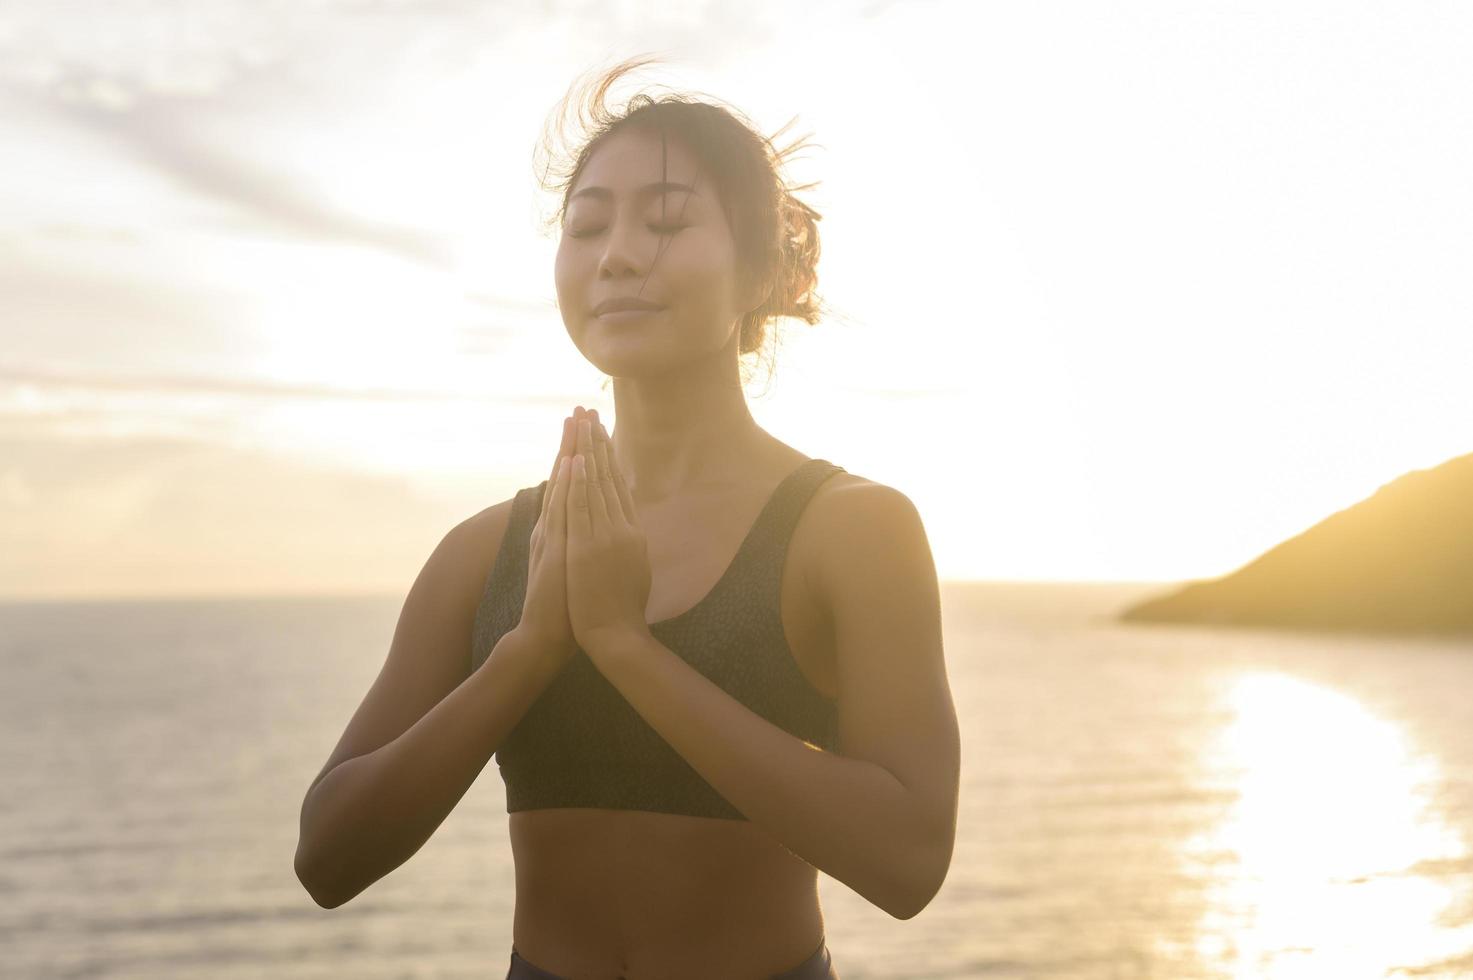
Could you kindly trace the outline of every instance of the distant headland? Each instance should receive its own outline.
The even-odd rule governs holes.
[[[1468,453],[1429,469],[1411,471],[1380,487],[1372,496],[1333,514],[1303,532],[1275,546],[1240,569],[1218,579],[1197,581],[1127,607],[1118,617],[1123,622],[1160,622],[1399,633],[1473,633],[1473,455]]]

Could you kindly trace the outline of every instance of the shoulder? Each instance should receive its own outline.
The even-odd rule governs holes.
[[[830,614],[838,596],[853,589],[857,577],[877,577],[896,570],[896,560],[907,566],[923,551],[929,562],[929,548],[918,509],[907,495],[891,486],[842,471],[823,481],[811,501],[804,519],[808,540],[805,574],[815,601]]]
[[[833,536],[845,538],[866,530],[856,523],[874,519],[885,521],[919,520],[918,510],[908,496],[896,488],[844,471],[838,471],[820,484],[809,505],[814,523],[829,534],[823,540],[828,543]]]
[[[436,570],[435,577],[445,589],[452,590],[461,604],[473,607],[479,603],[484,585],[502,545],[509,527],[516,496],[513,495],[474,514],[458,523],[446,533],[429,561]]]
[[[470,516],[450,530],[449,535],[455,537],[463,549],[470,552],[494,551],[498,549],[510,523],[517,496],[513,495]]]

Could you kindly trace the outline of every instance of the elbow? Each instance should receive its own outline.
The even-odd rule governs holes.
[[[906,920],[913,918],[929,904],[939,889],[940,881],[929,875],[923,866],[912,861],[892,863],[888,866],[871,866],[864,882],[841,879],[870,903],[895,919]]]
[[[294,870],[298,879],[315,903],[323,909],[335,909],[349,901],[354,895],[334,886],[330,879],[312,860],[305,848],[299,843],[294,859]]]
[[[933,838],[908,853],[894,880],[898,883],[891,891],[889,900],[880,906],[892,917],[901,920],[912,919],[926,908],[940,891],[949,869],[953,848],[953,839],[950,834]]]
[[[880,906],[893,918],[900,920],[912,919],[928,906],[938,892],[944,879],[944,872],[940,877],[918,878],[913,874],[906,887],[892,893],[887,901]]]
[[[913,918],[928,906],[940,889],[940,881],[913,882],[908,889],[896,895],[882,907],[892,917],[899,920],[908,920]]]
[[[297,878],[316,904],[325,909],[334,909],[351,900],[367,886],[352,887],[353,868],[342,848],[344,834],[322,826],[322,816],[308,811],[314,804],[314,795],[321,786],[320,781],[309,790],[303,805],[297,845],[294,856],[294,871]]]

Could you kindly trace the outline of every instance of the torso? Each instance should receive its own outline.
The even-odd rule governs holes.
[[[815,951],[824,934],[815,869],[750,822],[622,810],[565,808],[513,812],[508,819],[517,880],[513,940],[516,951],[536,966],[565,977],[590,978],[701,976],[710,980],[764,976],[789,970]],[[689,610],[715,585],[777,484],[808,457],[773,439],[772,459],[750,482],[716,499],[681,499],[640,514],[651,563],[651,588],[645,621],[658,622]],[[811,498],[791,537],[781,581],[781,619],[796,665],[822,695],[836,698],[838,686],[832,631],[810,585],[814,556],[823,547],[810,517],[828,495],[864,479],[839,471],[823,482]]]

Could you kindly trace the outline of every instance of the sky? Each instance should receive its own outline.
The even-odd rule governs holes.
[[[532,151],[574,81],[640,53],[663,59],[613,91],[616,102],[642,90],[707,94],[739,109],[771,136],[788,121],[815,144],[787,173],[822,216],[819,291],[835,315],[816,325],[781,320],[775,373],[757,372],[747,394],[756,421],[788,445],[904,492],[920,511],[942,579],[1171,581],[1221,576],[1393,479],[1473,450],[1473,6],[1445,3],[716,3],[221,0],[0,3],[0,598],[401,593],[451,526],[549,475],[563,417],[578,403],[613,418],[612,390],[570,342],[555,305],[553,199],[537,187]]]

